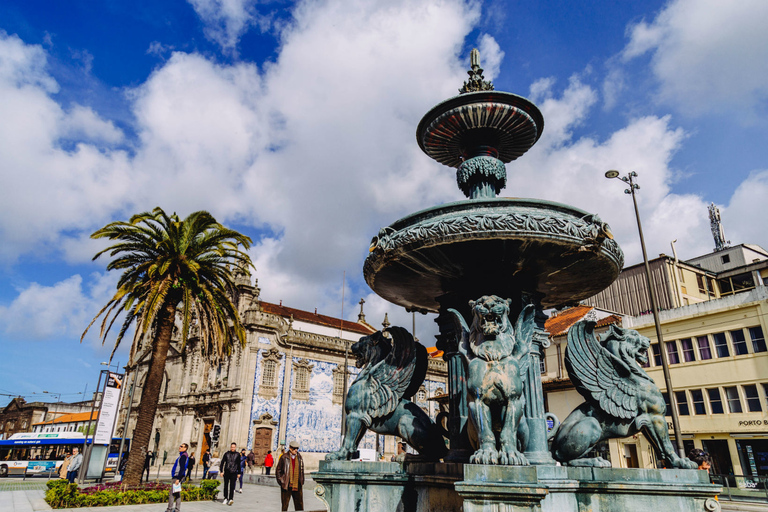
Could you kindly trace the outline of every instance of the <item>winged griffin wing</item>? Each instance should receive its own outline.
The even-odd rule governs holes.
[[[529,354],[532,342],[535,325],[535,306],[530,304],[523,308],[517,319],[514,332],[515,336],[515,346],[513,350],[513,355],[519,362],[519,368],[520,375],[526,375],[530,362]]]
[[[375,365],[368,374],[367,378],[368,388],[361,398],[362,408],[371,418],[386,416],[396,409],[401,399],[410,388],[416,372],[418,358],[426,364],[426,349],[415,341],[408,331],[401,327],[394,326],[387,329],[392,337],[392,348],[386,358]],[[417,356],[418,348],[424,351],[422,357]],[[424,373],[427,367],[424,363]],[[417,389],[421,382],[415,385]]]
[[[599,341],[594,333],[595,322],[581,321],[569,329],[565,357],[565,364],[570,378],[579,393],[605,413],[615,418],[632,419],[638,414],[637,389],[629,378],[629,371],[624,362],[607,350]]]

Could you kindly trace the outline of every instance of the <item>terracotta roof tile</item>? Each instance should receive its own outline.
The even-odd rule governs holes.
[[[584,317],[588,313],[594,308],[591,306],[576,306],[560,312],[555,316],[549,318],[545,323],[545,327],[547,331],[552,337],[559,336],[566,334],[569,328]]]
[[[607,317],[601,319],[596,323],[596,327],[602,327],[607,326],[611,324],[617,324],[621,327],[622,319],[619,315],[614,314]]]
[[[54,419],[48,421],[35,423],[32,425],[43,425],[67,423],[86,421],[88,421],[91,414],[90,412],[74,413],[65,414]],[[94,421],[98,419],[99,413],[97,409],[93,414],[92,418]]]
[[[306,322],[336,328],[342,327],[346,331],[367,335],[377,331],[367,324],[343,320],[325,315],[319,314],[276,304],[260,301],[259,303],[262,311],[288,318],[292,316],[294,320]]]

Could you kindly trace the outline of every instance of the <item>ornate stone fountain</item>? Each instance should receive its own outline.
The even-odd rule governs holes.
[[[566,205],[543,200],[496,197],[506,184],[506,165],[528,151],[541,136],[545,121],[537,107],[525,98],[496,90],[484,79],[477,50],[472,50],[470,76],[457,95],[437,105],[424,116],[417,128],[417,143],[429,157],[456,170],[458,186],[468,199],[422,210],[381,229],[373,239],[363,268],[366,281],[378,295],[411,311],[438,313],[438,348],[443,350],[449,373],[449,454],[442,456],[445,463],[357,463],[327,460],[315,475],[319,495],[324,495],[333,510],[462,510],[581,510],[577,493],[581,487],[608,488],[606,481],[624,481],[632,477],[617,473],[596,476],[594,471],[623,471],[560,467],[550,455],[538,356],[549,341],[544,326],[546,308],[575,304],[605,289],[616,279],[623,265],[623,255],[608,227],[597,215]],[[680,471],[674,477],[685,484],[674,492],[691,497],[702,492],[710,496],[714,492],[697,473]],[[632,510],[632,499],[608,492],[612,499],[593,510]],[[665,504],[684,510],[697,510],[703,499],[681,507],[681,502],[643,501],[643,507]],[[573,439],[561,435],[561,453]],[[638,482],[638,492],[655,494]]]

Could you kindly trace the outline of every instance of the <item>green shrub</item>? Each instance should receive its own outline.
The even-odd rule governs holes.
[[[46,491],[45,500],[53,509],[62,508],[95,507],[138,504],[163,503],[168,501],[169,492],[166,484],[163,488],[135,489],[126,489],[112,485],[108,488],[81,492],[76,484],[68,484],[66,480],[48,481],[48,491]],[[190,485],[183,485],[182,496],[182,501],[194,501],[213,500],[217,495],[220,482],[213,480],[204,480],[199,487]]]

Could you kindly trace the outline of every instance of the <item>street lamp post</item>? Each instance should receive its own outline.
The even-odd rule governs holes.
[[[626,183],[629,188],[624,192],[632,196],[643,257],[648,290],[658,343],[665,383],[671,406],[671,414],[674,434],[679,456],[685,458],[685,452],[680,428],[676,397],[673,390],[669,368],[668,358],[664,344],[658,312],[658,308],[652,283],[651,274],[647,254],[635,192],[641,187],[634,182],[637,175],[636,171],[631,171],[625,176],[620,177],[619,170],[610,170],[605,173],[605,177],[611,179],[617,178]]]

